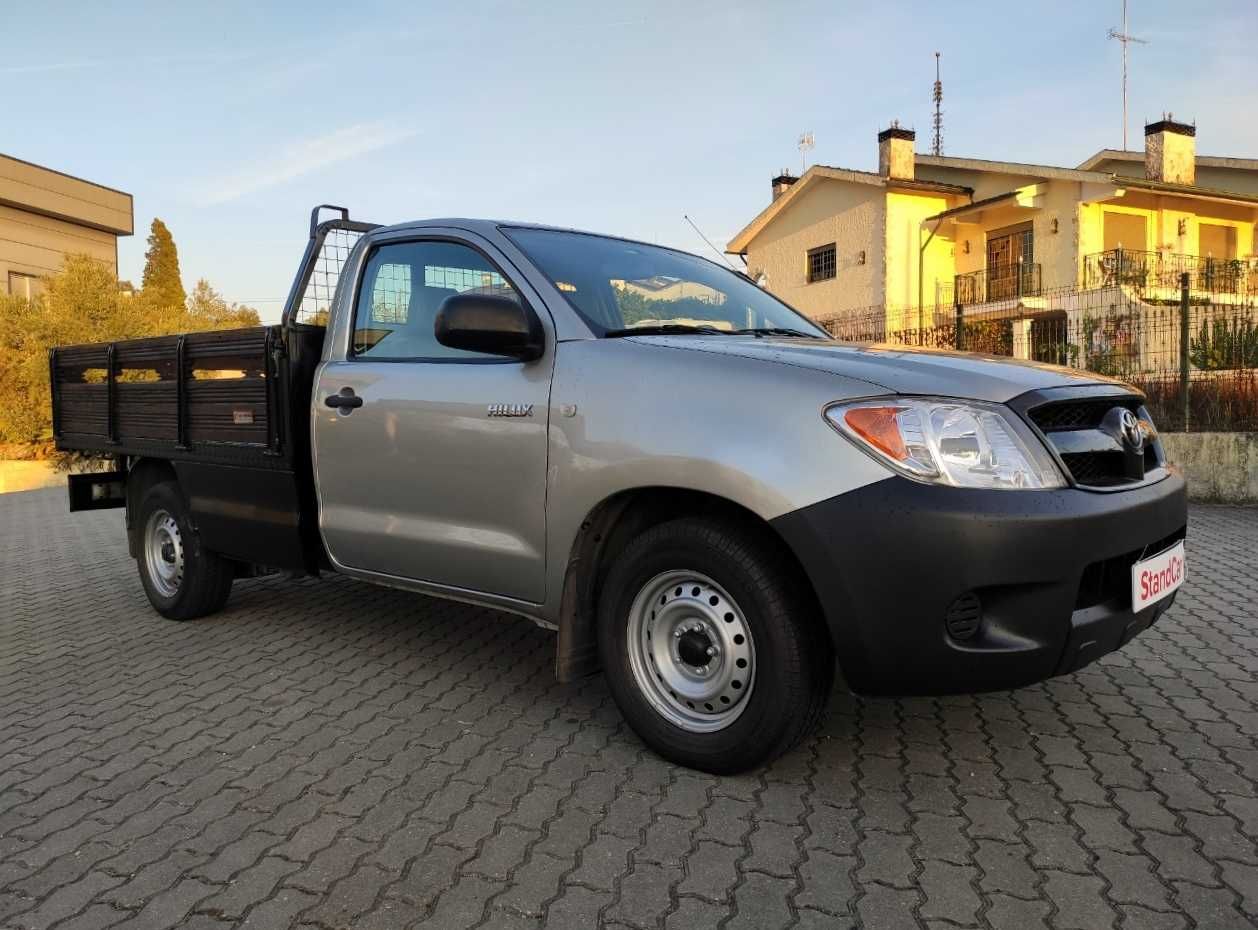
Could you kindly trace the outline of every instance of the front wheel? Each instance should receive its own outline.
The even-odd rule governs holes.
[[[152,606],[165,617],[176,620],[192,619],[220,610],[230,595],[234,572],[231,564],[220,556],[205,549],[190,519],[179,488],[173,481],[161,481],[150,486],[142,496],[136,514],[140,536],[137,560],[141,581]]]
[[[680,519],[651,528],[630,543],[611,568],[600,596],[599,641],[602,661],[614,698],[631,726],[654,750],[672,761],[713,773],[737,773],[767,761],[791,748],[817,722],[833,682],[833,655],[802,575],[780,550],[760,536],[736,525],[702,519]]]

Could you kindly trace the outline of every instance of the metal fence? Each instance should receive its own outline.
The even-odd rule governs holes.
[[[1117,248],[1083,256],[1083,286],[1090,289],[1122,285],[1147,293],[1152,290],[1179,290],[1184,275],[1188,275],[1190,290],[1218,294],[1248,295],[1258,292],[1258,258],[1223,258]]]
[[[953,284],[955,299],[966,305],[984,302],[1040,295],[1042,290],[1041,264],[1035,263],[1010,263],[994,265],[981,270],[955,276]]]
[[[939,308],[891,310],[876,306],[817,320],[838,340],[977,352],[1054,364],[1118,379],[1144,390],[1158,426],[1165,431],[1258,431],[1258,289],[1208,290],[1191,272],[1183,271],[1174,290],[1147,282],[1139,287],[1117,283],[1105,287],[1053,289],[1010,306],[956,305],[948,313]]]

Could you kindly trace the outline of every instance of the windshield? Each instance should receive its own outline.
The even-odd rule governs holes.
[[[811,337],[827,336],[808,320],[743,277],[712,262],[685,253],[646,244],[588,234],[531,228],[504,229],[599,335],[624,335],[624,331],[697,328],[708,331],[787,330]]]

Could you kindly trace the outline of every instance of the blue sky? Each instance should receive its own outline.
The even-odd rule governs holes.
[[[800,163],[795,141],[803,129],[816,133],[810,161],[866,169],[876,166],[875,132],[894,118],[917,129],[919,150],[929,146],[933,51],[943,52],[946,154],[1074,165],[1101,147],[1120,145],[1120,48],[1105,32],[1120,21],[1120,0],[1089,2],[641,2],[206,3],[10,3],[4,14],[6,55],[0,61],[0,94],[5,110],[0,151],[134,193],[137,234],[120,245],[121,275],[138,283],[148,225],[158,215],[175,233],[187,286],[204,276],[230,299],[254,304],[267,320],[277,315],[304,240],[306,216],[314,202],[346,203],[357,217],[383,222],[438,216],[490,216],[579,226],[702,251],[706,248],[682,218],[688,213],[720,247],[768,202],[770,176]],[[1130,30],[1151,42],[1131,50],[1130,147],[1142,146],[1142,123],[1167,111],[1198,124],[1199,152],[1258,157],[1258,95],[1253,58],[1258,42],[1258,9],[1252,0],[1182,3],[1131,0]]]

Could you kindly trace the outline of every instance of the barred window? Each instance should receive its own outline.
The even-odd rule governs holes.
[[[836,278],[836,243],[831,243],[826,245],[809,250],[807,254],[807,279],[809,283]]]

